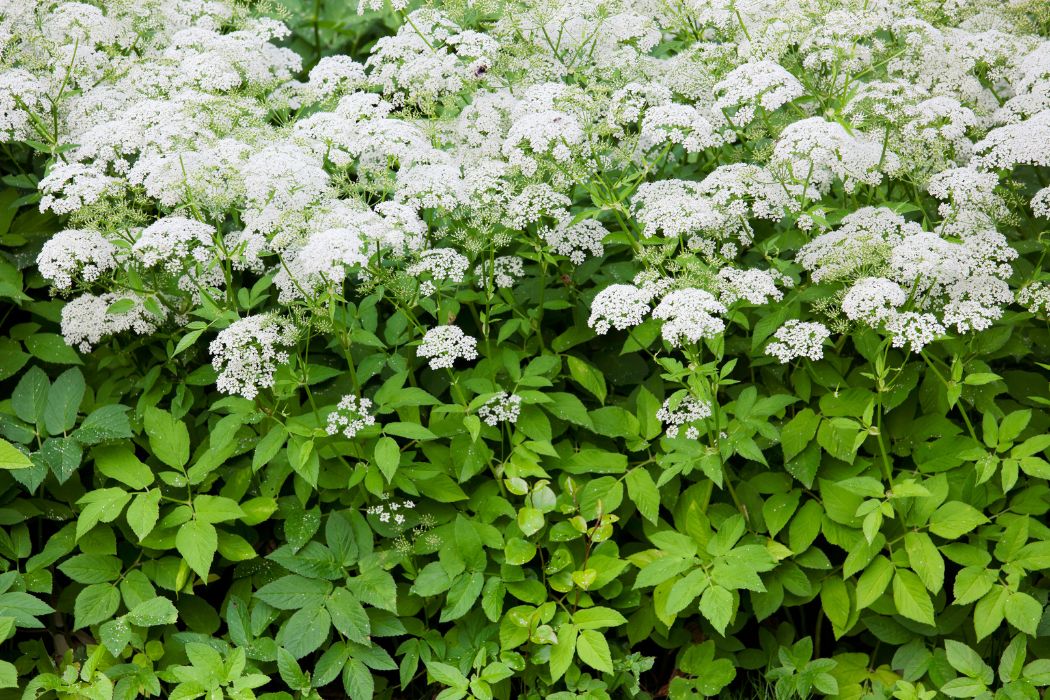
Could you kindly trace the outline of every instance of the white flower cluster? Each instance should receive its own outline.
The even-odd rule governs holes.
[[[417,356],[429,359],[429,365],[431,369],[451,368],[456,359],[472,360],[477,358],[477,343],[476,339],[465,334],[459,327],[452,325],[442,325],[430,329],[426,332],[417,350]]]
[[[37,258],[38,268],[42,276],[58,289],[67,289],[71,287],[75,279],[88,283],[97,281],[102,275],[115,269],[118,264],[118,249],[98,231],[70,229],[61,231],[56,234],[44,244]]]
[[[168,216],[158,220],[140,232],[131,250],[146,268],[161,266],[173,274],[195,264],[205,265],[212,259],[215,228],[207,224],[180,216]]]
[[[700,430],[695,424],[712,415],[712,409],[709,402],[699,400],[691,396],[684,396],[675,401],[675,396],[664,401],[656,416],[665,426],[666,436],[673,439],[677,438],[681,429],[685,427],[685,437],[694,440],[699,438]]]
[[[783,364],[797,358],[804,357],[814,361],[819,360],[823,357],[823,343],[830,338],[831,333],[825,325],[815,322],[804,322],[796,320],[788,320],[773,335],[775,340],[767,345],[766,350],[767,354],[776,358]]]
[[[986,330],[1013,302],[1039,309],[1043,295],[1020,263],[1010,241],[1031,231],[1017,221],[1050,216],[1050,188],[1032,186],[1031,167],[1050,168],[1050,44],[1019,17],[1018,4],[985,0],[876,2],[690,0],[683,2],[548,0],[502,6],[499,13],[362,0],[359,9],[398,9],[401,25],[375,41],[367,57],[324,56],[301,82],[301,59],[282,45],[290,31],[276,19],[254,18],[236,0],[18,1],[0,11],[0,141],[58,143],[57,156],[39,183],[40,209],[69,218],[68,228],[43,245],[37,267],[68,301],[62,327],[71,342],[88,349],[111,332],[149,333],[188,314],[210,290],[267,276],[294,319],[347,293],[347,279],[381,283],[390,267],[418,277],[424,297],[447,284],[514,286],[524,277],[524,258],[565,275],[575,266],[630,248],[645,271],[631,285],[613,259],[587,322],[597,334],[633,328],[652,316],[675,347],[722,334],[728,313],[753,315],[752,307],[784,301],[793,276],[809,287],[799,298],[836,330],[862,323],[915,351],[943,336]],[[262,315],[232,326],[216,340],[222,390],[254,395],[296,340],[286,321]],[[452,325],[429,331],[419,350],[434,368],[476,356],[476,341]],[[782,327],[770,350],[777,358],[819,357],[826,326],[796,322]]]
[[[495,258],[490,266],[488,261],[484,261],[476,267],[474,272],[477,286],[482,287],[486,285],[490,279],[497,289],[511,288],[520,279],[525,276],[524,261],[520,256],[500,256]]]
[[[346,439],[352,439],[361,429],[376,424],[375,416],[371,412],[373,405],[371,400],[350,394],[342,397],[335,410],[329,413],[327,419],[326,431],[328,435],[342,434]]]
[[[406,272],[411,275],[418,276],[426,274],[431,278],[420,282],[420,295],[427,296],[434,294],[437,288],[436,283],[448,281],[458,284],[462,282],[469,267],[469,260],[462,254],[451,248],[435,248],[421,251],[418,260],[407,268]]]
[[[717,315],[726,313],[727,309],[710,293],[704,290],[692,288],[687,288],[670,292],[661,300],[652,313],[653,318],[664,320],[662,327],[662,336],[672,346],[681,347],[686,341],[693,344],[717,336],[725,330],[725,322]]]
[[[753,62],[746,63],[732,70],[713,87],[718,99],[715,106],[723,110],[736,110],[732,120],[738,126],[746,126],[756,118],[759,108],[770,114],[787,103],[802,96],[805,91],[800,81],[778,63],[770,60],[761,60]]]
[[[280,291],[279,300],[283,302],[306,298],[313,298],[325,289],[341,290],[349,268],[366,266],[369,259],[365,251],[365,244],[359,228],[332,228],[312,234],[301,247],[287,252],[284,263],[274,277],[274,283]]]
[[[652,297],[648,292],[633,285],[621,284],[614,284],[607,287],[597,294],[591,304],[591,311],[587,325],[600,335],[608,333],[610,329],[625,330],[641,324],[651,309],[650,304]]]
[[[478,417],[489,426],[495,426],[501,423],[515,423],[520,415],[522,398],[518,395],[505,392],[500,392],[485,402],[478,410]]]
[[[840,123],[827,121],[820,117],[811,117],[790,124],[780,135],[775,145],[771,163],[782,175],[807,186],[812,186],[826,193],[836,179],[841,181],[846,191],[851,192],[862,184],[874,186],[881,182],[885,173],[893,173],[900,169],[900,161],[894,152],[862,134],[849,132]]]
[[[600,257],[604,252],[603,240],[608,233],[601,223],[593,219],[585,219],[574,224],[563,222],[554,227],[544,227],[539,233],[555,253],[568,257],[575,265],[581,265],[590,257]]]
[[[400,501],[384,500],[383,502],[370,506],[366,509],[366,513],[377,517],[380,522],[385,524],[392,522],[400,527],[405,524],[407,519],[406,512],[415,509],[416,505],[413,501],[409,500]]]
[[[87,293],[73,299],[63,306],[61,316],[61,332],[66,343],[87,353],[105,337],[128,331],[141,335],[148,335],[154,332],[164,319],[162,313],[148,308],[142,298],[132,294],[109,292],[98,296]]]
[[[783,297],[783,293],[776,287],[776,280],[771,272],[755,269],[741,269],[730,267],[726,267],[719,270],[717,282],[720,302],[724,305],[732,304],[740,300],[744,300],[751,304],[758,305],[766,304],[772,301],[780,301]]]
[[[288,349],[293,346],[296,340],[295,328],[289,320],[273,314],[259,314],[240,319],[218,333],[209,348],[214,369],[218,372],[217,386],[220,391],[241,396],[248,399],[254,399],[261,388],[270,388],[274,385],[276,369],[289,361]]]

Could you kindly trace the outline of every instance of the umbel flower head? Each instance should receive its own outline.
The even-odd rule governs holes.
[[[477,342],[475,338],[467,335],[459,328],[453,325],[441,325],[427,331],[418,348],[417,352],[418,356],[429,359],[429,365],[431,369],[451,368],[456,359],[474,360],[477,356]]]
[[[273,387],[276,369],[289,361],[289,349],[294,345],[296,338],[295,328],[291,321],[275,314],[259,314],[240,319],[219,333],[209,346],[214,369],[218,372],[217,387],[221,391],[251,399],[256,397],[260,389]]]
[[[723,332],[725,328],[725,322],[715,314],[725,314],[727,309],[707,291],[693,288],[688,288],[670,292],[664,297],[653,311],[653,318],[665,320],[661,330],[664,340],[674,347],[680,347],[686,342],[695,344],[702,340],[712,338]]]
[[[774,342],[767,344],[766,353],[776,358],[783,364],[797,358],[803,357],[813,360],[820,360],[823,356],[823,344],[830,336],[830,331],[823,324],[815,322],[804,322],[796,320],[789,320],[774,333]]]
[[[342,434],[346,439],[351,439],[362,429],[367,426],[374,425],[376,421],[375,416],[370,412],[373,405],[371,400],[350,394],[342,397],[336,409],[328,414],[326,429],[328,435]]]

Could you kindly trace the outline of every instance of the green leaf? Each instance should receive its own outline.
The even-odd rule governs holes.
[[[332,589],[332,584],[326,581],[317,579],[309,579],[299,575],[288,575],[271,582],[258,589],[254,595],[265,603],[279,610],[296,610],[306,607],[315,607],[324,604],[326,596]]]
[[[50,435],[60,435],[72,429],[75,425],[79,407],[83,399],[86,387],[83,376],[78,368],[71,368],[59,376],[52,385],[48,393],[43,417],[45,426]]]
[[[364,608],[348,589],[342,588],[336,588],[325,602],[325,604],[331,615],[332,623],[340,633],[352,640],[362,644],[368,644],[371,631],[370,620]]]
[[[220,523],[245,517],[245,513],[237,502],[230,498],[223,496],[217,496],[204,494],[195,497],[192,502],[196,518],[206,523]]]
[[[484,576],[478,572],[463,572],[453,583],[447,594],[445,607],[441,610],[440,622],[446,622],[458,619],[471,610],[478,598],[484,585]]]
[[[37,629],[41,629],[45,626],[35,617],[55,612],[53,608],[36,597],[27,593],[19,591],[11,591],[0,594],[0,609],[5,617],[14,619],[15,627]],[[9,572],[6,586],[14,582],[14,574]]]
[[[136,456],[133,449],[127,445],[108,445],[94,448],[91,453],[95,461],[95,465],[101,473],[108,477],[119,481],[136,490],[142,490],[154,482],[154,472]]]
[[[350,700],[372,700],[374,693],[374,680],[370,671],[363,663],[351,657],[344,667],[342,679],[345,692]]]
[[[99,623],[112,617],[117,610],[120,602],[120,594],[117,588],[109,583],[98,583],[86,587],[79,593],[74,602],[74,629],[79,629]]]
[[[557,631],[558,642],[551,648],[549,661],[552,680],[557,681],[569,669],[576,654],[577,630],[574,625],[566,623],[561,625]]]
[[[80,426],[72,435],[78,441],[87,445],[93,445],[110,440],[133,437],[127,414],[128,407],[118,404],[107,404],[95,410],[84,419]]]
[[[433,440],[438,437],[435,433],[423,426],[417,423],[401,422],[391,422],[383,425],[383,431],[385,434],[392,435],[409,439],[422,441]]]
[[[1004,613],[1007,621],[1017,629],[1031,636],[1036,636],[1038,626],[1043,614],[1043,606],[1031,595],[1018,591],[1010,594],[1005,603]]]
[[[316,663],[310,685],[315,688],[323,687],[337,678],[349,659],[350,651],[343,642],[336,642],[327,649]],[[292,656],[279,647],[278,653],[284,652],[285,659]]]
[[[24,373],[15,388],[11,396],[11,405],[17,417],[27,423],[35,425],[42,422],[46,406],[50,383],[45,372],[38,367],[34,366]]]
[[[311,685],[310,681],[304,673],[293,655],[281,646],[277,650],[277,662],[278,672],[281,679],[287,686],[293,690],[301,690],[308,689]]]
[[[965,567],[956,574],[953,592],[955,605],[967,605],[980,599],[990,590],[998,578],[996,572],[982,567]]]
[[[702,594],[699,609],[703,615],[721,635],[725,636],[725,631],[735,611],[733,594],[728,590],[720,586],[714,585],[707,588]]]
[[[79,554],[68,559],[57,567],[60,571],[74,581],[85,584],[94,584],[114,581],[121,575],[122,561],[117,557],[99,554]]]
[[[26,347],[32,355],[46,362],[61,364],[71,364],[78,365],[83,363],[74,349],[70,347],[60,335],[51,333],[36,333],[25,340]]]
[[[857,451],[865,439],[867,434],[856,421],[846,418],[839,417],[822,420],[817,432],[817,442],[829,455],[846,462],[852,464],[856,456]]]
[[[977,602],[973,612],[974,629],[978,640],[983,639],[998,629],[1002,623],[1005,615],[1005,605],[1009,592],[1002,586],[995,586]]]
[[[20,343],[9,338],[0,338],[0,380],[5,380],[17,374],[25,365],[31,357],[29,354],[22,352],[22,347]]]
[[[580,358],[570,355],[566,358],[571,377],[581,386],[597,398],[601,404],[605,402],[607,391],[605,379],[601,372],[596,368]]]
[[[878,555],[870,563],[858,579],[856,589],[856,604],[859,611],[871,605],[880,598],[892,581],[894,573],[894,567],[886,557]]]
[[[300,659],[321,647],[328,637],[331,625],[331,618],[326,608],[321,605],[301,609],[296,612],[283,624],[278,633],[276,639],[277,644],[285,649],[296,659]]]
[[[593,424],[584,405],[575,395],[562,392],[555,392],[546,395],[552,400],[544,405],[544,409],[557,418],[587,428],[593,428]]]
[[[77,520],[76,531],[76,536],[78,540],[93,528],[99,522],[112,522],[120,515],[131,496],[122,489],[113,487],[94,490],[86,494],[76,502],[84,507]]]
[[[154,406],[146,409],[143,416],[145,430],[148,435],[152,452],[162,462],[168,466],[181,470],[188,463],[190,454],[190,444],[188,432],[184,423],[173,418],[171,414]]]
[[[161,490],[152,490],[144,493],[137,494],[127,510],[126,517],[128,524],[140,541],[150,534],[159,519],[159,504],[161,497]]]
[[[572,619],[577,628],[582,629],[598,629],[619,626],[627,623],[627,619],[619,612],[611,608],[598,606],[600,607],[588,608],[577,610]]]
[[[770,536],[775,537],[791,519],[798,507],[800,501],[801,493],[797,489],[786,493],[777,493],[772,495],[763,503],[762,510],[763,518]]]
[[[1025,665],[1023,671],[1023,677],[1038,686],[1045,686],[1050,685],[1050,659],[1038,659]]]
[[[998,666],[998,674],[1001,681],[1007,683],[1019,679],[1021,676],[1027,652],[1027,641],[1025,635],[1017,634],[1011,641],[1003,653]]]
[[[937,593],[943,587],[945,570],[943,559],[937,547],[926,533],[913,531],[906,533],[904,542],[910,565],[930,592]]]
[[[938,508],[930,518],[929,530],[938,536],[948,539],[956,539],[969,532],[979,525],[988,522],[987,518],[972,506],[960,501],[949,501]]]
[[[978,653],[964,643],[950,639],[946,639],[944,644],[947,661],[955,670],[970,678],[980,679],[987,684],[992,682],[994,678],[992,668],[986,664]]]
[[[0,661],[0,688],[17,688],[19,684],[17,678],[17,669],[11,662],[5,661]]]
[[[898,569],[893,580],[893,597],[895,606],[899,614],[909,619],[929,625],[935,625],[932,602],[922,581],[914,572],[904,569]]]
[[[821,604],[826,616],[832,624],[833,633],[837,639],[843,636],[849,629],[849,623],[853,609],[853,603],[848,588],[843,580],[835,576],[829,576],[824,579],[821,589]]]
[[[447,664],[435,661],[430,661],[425,663],[429,674],[440,684],[459,690],[466,690],[469,684],[468,679],[455,667]]]
[[[607,673],[613,673],[613,668],[611,654],[608,644],[604,636],[596,630],[581,630],[576,641],[576,652],[581,661],[595,669]]]
[[[257,471],[262,467],[270,462],[280,451],[287,439],[288,434],[284,427],[278,424],[269,427],[268,431],[264,434],[256,445],[252,461],[252,470]]]
[[[780,440],[784,455],[785,462],[792,460],[795,456],[799,455],[813,439],[820,423],[820,417],[807,407],[797,413],[780,431]]]
[[[363,570],[359,576],[353,577],[348,581],[348,587],[357,597],[361,601],[382,609],[396,613],[397,589],[396,583],[390,573],[378,567],[374,566]]]
[[[386,478],[388,482],[392,481],[399,465],[401,454],[400,448],[394,438],[383,436],[376,443],[374,452],[376,463],[380,470]]]
[[[216,528],[210,523],[199,520],[190,520],[180,526],[175,539],[176,548],[193,571],[206,581],[218,545]]]
[[[645,519],[654,524],[658,522],[660,502],[660,494],[655,482],[652,477],[646,469],[639,467],[628,472],[625,479],[629,497]]]
[[[128,621],[135,625],[142,626],[155,626],[173,624],[178,620],[178,612],[173,603],[167,598],[158,596],[140,603],[130,610],[127,616]]]
[[[28,468],[33,466],[33,463],[27,455],[5,440],[0,439],[0,469],[6,469],[11,470]]]

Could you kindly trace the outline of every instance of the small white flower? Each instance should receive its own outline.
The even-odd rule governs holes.
[[[501,392],[488,400],[478,410],[478,415],[487,425],[494,426],[502,422],[515,423],[520,415],[522,397],[515,394],[509,394],[505,392]]]
[[[472,360],[477,358],[477,342],[475,338],[465,335],[461,329],[452,325],[441,325],[427,331],[418,348],[417,355],[424,358],[429,358],[429,365],[431,369],[451,368],[456,359]]]
[[[547,226],[540,230],[540,234],[556,254],[567,256],[575,265],[581,265],[589,257],[599,257],[604,253],[603,240],[608,232],[601,223],[593,219],[586,219],[574,224],[570,224],[568,219],[552,228]]]
[[[776,358],[783,364],[800,357],[806,357],[813,361],[820,360],[823,356],[823,344],[830,336],[830,332],[822,323],[789,320],[774,333],[775,341],[768,344],[766,350],[767,354]]]
[[[431,278],[420,283],[420,295],[427,296],[433,294],[437,288],[435,282],[450,281],[457,284],[462,282],[469,266],[469,260],[458,252],[450,248],[438,248],[420,251],[419,260],[407,268],[406,272],[411,275],[418,276],[426,274]]]
[[[672,346],[681,347],[684,341],[697,343],[704,339],[713,338],[725,330],[725,322],[715,314],[725,314],[728,309],[707,291],[693,288],[672,291],[664,297],[653,311],[653,318],[664,320],[662,331],[663,338]]]
[[[855,321],[860,321],[875,328],[907,300],[907,294],[898,284],[888,279],[876,277],[866,277],[856,281],[843,298],[842,309],[848,319]]]
[[[719,270],[718,277],[719,299],[724,304],[731,304],[741,299],[755,305],[767,304],[771,301],[780,301],[783,297],[783,293],[776,287],[776,283],[772,275],[767,271],[753,269],[743,270],[735,268],[727,267]]]
[[[517,256],[500,256],[493,259],[491,279],[497,289],[509,288],[513,287],[517,280],[524,276],[524,260]],[[483,287],[488,284],[490,275],[487,260],[475,267],[476,286]]]
[[[686,438],[693,439],[699,438],[699,429],[694,425],[689,425],[711,416],[712,410],[710,403],[705,401],[701,401],[691,396],[685,396],[675,403],[672,398],[664,401],[656,416],[665,426],[666,433],[669,438],[676,438],[683,426],[688,426],[686,430]]]
[[[94,230],[69,229],[58,232],[44,244],[37,258],[38,268],[42,276],[50,281],[58,289],[69,289],[75,278],[88,282],[94,282],[104,274],[117,268],[117,248],[100,233]]]
[[[213,367],[218,373],[217,386],[220,391],[253,399],[257,396],[259,389],[272,387],[277,366],[289,362],[288,350],[295,342],[295,331],[290,321],[274,314],[261,314],[242,318],[220,332],[209,346]]]
[[[348,439],[352,439],[360,430],[367,426],[374,425],[376,421],[375,417],[370,412],[373,406],[372,401],[366,398],[360,398],[354,395],[347,395],[342,398],[334,411],[330,412],[327,418],[326,433],[332,435],[341,434]]]
[[[886,330],[893,334],[893,347],[902,347],[906,345],[914,352],[919,352],[927,345],[946,333],[945,328],[932,314],[912,312],[892,313],[887,319],[885,324]]]
[[[612,328],[624,330],[641,324],[650,310],[651,295],[634,285],[614,284],[604,289],[596,295],[591,305],[591,311],[587,325],[600,335],[604,335]]]

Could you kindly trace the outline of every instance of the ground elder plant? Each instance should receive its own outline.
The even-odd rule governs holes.
[[[0,6],[0,296],[4,297],[0,387],[0,694],[25,698],[480,698],[809,698],[1038,700],[1050,684],[1050,325],[1050,273],[1044,269],[1050,225],[1050,7],[1042,0],[490,0],[245,3],[238,0],[12,0]]]

